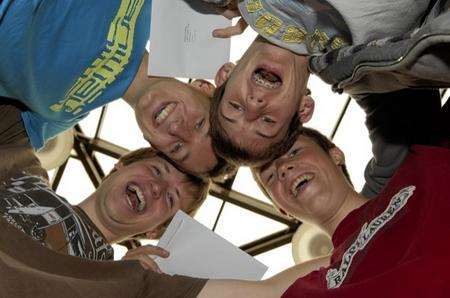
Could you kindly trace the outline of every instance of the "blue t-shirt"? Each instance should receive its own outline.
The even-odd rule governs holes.
[[[32,145],[36,148],[41,148],[49,138],[71,127],[87,115],[89,111],[123,96],[138,70],[149,35],[151,16],[151,0],[6,0],[2,0],[0,4],[0,95],[21,101],[29,110],[22,113],[22,118]]]

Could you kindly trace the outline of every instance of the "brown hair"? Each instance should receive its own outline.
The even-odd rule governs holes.
[[[143,148],[129,152],[118,159],[118,162],[125,166],[129,165],[136,162],[150,158],[157,157],[161,158],[168,162],[172,165],[179,171],[186,175],[187,181],[191,183],[194,187],[191,188],[191,193],[194,198],[198,198],[189,206],[189,210],[186,210],[186,213],[193,217],[198,209],[206,198],[208,193],[209,187],[209,179],[201,178],[191,174],[185,172],[180,169],[168,158],[160,152],[152,148],[148,147],[149,148]],[[171,220],[171,218],[165,222],[158,227],[158,238],[162,235],[169,224]],[[114,167],[110,172],[104,179],[105,179],[118,170]],[[145,235],[143,235],[137,235],[131,238],[142,238],[142,236],[145,238]]]
[[[298,113],[296,113],[291,120],[285,137],[283,137],[280,141],[270,145],[269,147],[262,151],[258,152],[252,152],[235,144],[229,137],[227,133],[220,123],[219,118],[219,106],[224,94],[227,82],[226,81],[223,85],[216,89],[212,101],[210,109],[210,131],[213,147],[217,155],[234,165],[238,165],[257,166],[272,160],[281,152],[286,152],[294,143],[296,139],[296,132],[299,126],[301,126]]]

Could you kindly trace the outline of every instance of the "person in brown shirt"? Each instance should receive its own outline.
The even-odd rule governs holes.
[[[97,190],[77,206],[73,206],[57,194],[49,187],[46,172],[41,166],[29,144],[20,117],[20,111],[12,101],[9,105],[0,104],[0,152],[3,157],[0,163],[0,216],[19,230],[27,234],[42,245],[61,253],[93,260],[113,260],[113,250],[110,244],[120,242],[138,234],[148,238],[158,238],[176,211],[180,209],[188,213],[193,213],[201,205],[207,194],[208,183],[204,180],[180,171],[158,152],[148,147],[134,151],[122,157]],[[131,250],[126,254],[125,259],[139,259],[145,268],[159,271],[158,265],[148,255],[168,256],[168,252],[158,247],[148,245]]]

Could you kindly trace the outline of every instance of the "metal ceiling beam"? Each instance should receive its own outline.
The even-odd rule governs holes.
[[[290,228],[283,230],[264,237],[239,247],[250,255],[253,256],[266,252],[284,245],[290,243],[295,232],[297,228]]]
[[[336,122],[331,134],[330,135],[330,140],[333,141],[336,134],[341,124],[346,112],[347,112],[349,105],[351,101],[351,97],[349,96],[346,101],[342,110]]]
[[[56,191],[58,187],[68,162],[68,158],[61,166],[59,166],[54,175],[50,183],[51,187],[54,191]]]
[[[210,186],[210,194],[223,200],[248,210],[266,217],[279,222],[287,225],[291,227],[298,226],[298,221],[282,214],[277,211],[272,205],[261,201],[236,191],[226,189],[214,183]]]
[[[95,151],[117,159],[126,154],[130,152],[130,150],[101,139],[93,139],[86,136],[82,133],[76,131],[76,135],[82,143],[93,151]]]
[[[80,141],[76,136],[75,138],[73,147],[79,158],[90,179],[95,187],[96,188],[100,185],[103,177],[102,173],[98,170],[97,164],[92,158],[87,149],[84,143],[80,142]]]

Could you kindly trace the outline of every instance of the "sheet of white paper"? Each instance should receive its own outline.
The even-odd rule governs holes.
[[[219,236],[183,212],[178,211],[169,225],[165,233],[160,239],[158,246],[162,247],[170,252],[170,257],[166,259],[158,257],[154,259],[158,264],[163,272],[171,275],[176,274],[202,278],[219,279],[231,279],[260,280],[267,270],[266,266],[232,244]]]
[[[200,0],[152,0],[152,13],[150,35],[150,55],[147,74],[156,76],[190,78],[214,79],[216,73],[220,66],[229,61],[230,51],[230,39],[220,39],[211,37],[213,29],[231,26],[231,21],[222,16],[208,11],[208,7]]]

